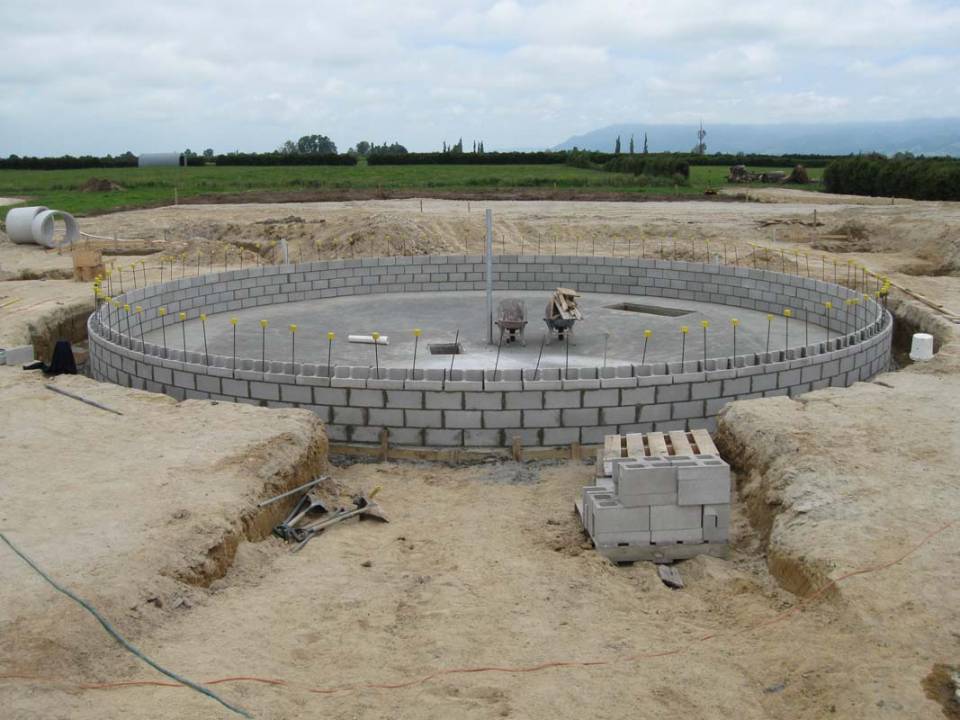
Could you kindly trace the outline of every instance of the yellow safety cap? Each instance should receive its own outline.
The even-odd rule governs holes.
[[[297,330],[297,325],[295,324],[290,324],[289,327],[289,329],[291,333],[295,333]]]
[[[705,328],[705,329],[709,327],[709,321],[707,320],[701,320],[700,323],[703,328]]]
[[[230,317],[230,324],[234,326],[236,326],[238,322],[238,320],[236,317],[232,317],[231,319]]]
[[[423,334],[420,328],[414,328],[413,333],[415,337],[419,337]]]
[[[783,313],[785,317],[789,318],[792,317],[792,310],[788,308],[784,309]]]
[[[649,329],[645,329],[642,335],[646,338],[652,337],[653,331]]]
[[[328,331],[327,336],[327,340],[331,341],[335,339],[335,333],[332,331]]]
[[[689,327],[687,326],[681,326],[680,329],[681,333],[685,333],[684,334],[688,333],[689,329]]]
[[[201,322],[205,322],[207,320],[207,316],[205,313],[201,313],[199,316],[199,318]]]
[[[735,326],[739,325],[740,321],[738,318],[731,318],[731,320],[730,321],[733,326]]]
[[[266,319],[261,319],[259,322],[260,326],[264,329],[268,327],[268,320]]]
[[[187,316],[186,312],[179,312],[178,316],[181,321],[185,321],[187,317]]]

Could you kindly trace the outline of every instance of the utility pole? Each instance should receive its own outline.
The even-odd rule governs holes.
[[[493,344],[493,231],[492,210],[488,208],[485,212],[486,228],[486,297],[488,321],[488,343]]]

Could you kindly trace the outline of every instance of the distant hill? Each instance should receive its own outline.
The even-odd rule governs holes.
[[[960,118],[877,122],[750,124],[705,124],[707,152],[774,154],[828,154],[835,155],[874,151],[883,153],[910,152],[915,154],[960,156]],[[552,149],[561,150],[576,148],[612,152],[617,135],[621,136],[622,150],[626,153],[632,133],[637,153],[642,150],[644,131],[648,136],[650,152],[676,151],[688,152],[696,145],[698,125],[628,123],[609,126],[569,138]]]

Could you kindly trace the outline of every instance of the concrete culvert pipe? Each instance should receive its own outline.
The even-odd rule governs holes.
[[[44,206],[31,206],[11,209],[7,214],[5,221],[7,234],[11,241],[18,244],[36,244],[32,229],[32,223],[36,216],[49,209]]]
[[[35,242],[49,248],[54,248],[64,245],[71,245],[79,239],[79,229],[76,220],[67,212],[56,210],[43,210],[34,217],[31,227]],[[65,236],[59,243],[55,237],[55,219],[60,219],[64,222],[65,230]]]

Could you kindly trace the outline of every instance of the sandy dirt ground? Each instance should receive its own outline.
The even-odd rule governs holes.
[[[929,678],[960,662],[958,515],[960,352],[955,326],[915,301],[893,297],[900,321],[937,334],[938,359],[843,390],[733,404],[725,414],[717,441],[738,472],[731,558],[702,558],[679,565],[687,588],[669,591],[648,563],[615,568],[585,547],[572,510],[573,498],[594,472],[590,464],[348,464],[334,456],[333,474],[349,488],[384,487],[379,498],[392,523],[343,524],[292,556],[278,539],[265,537],[272,517],[255,513],[254,502],[321,465],[322,432],[306,413],[182,402],[73,378],[57,382],[126,413],[117,417],[46,391],[37,377],[0,367],[0,528],[58,578],[93,601],[144,651],[187,677],[207,681],[237,676],[285,680],[284,686],[247,679],[218,683],[211,688],[261,718],[630,717],[671,718],[944,718]],[[751,252],[749,243],[862,263],[960,311],[956,266],[960,205],[847,199],[837,205],[785,190],[742,203],[491,203],[508,251],[556,237],[560,252],[598,242],[597,252],[636,253],[636,243],[703,241]],[[162,679],[117,646],[88,615],[47,586],[5,547],[1,552],[0,617],[0,698],[10,717],[237,717],[189,689],[149,686],[82,691],[77,684]],[[167,239],[190,253],[220,247],[232,236],[262,256],[281,235],[309,256],[387,251],[398,244],[410,252],[453,251],[482,234],[482,214],[464,202],[424,200],[375,202],[301,205],[185,206],[83,219],[83,230],[106,236]],[[88,286],[55,279],[0,284],[2,295],[82,302]],[[0,267],[44,273],[69,258],[0,241]],[[51,306],[26,307],[15,319],[0,306],[0,333],[40,333]],[[488,666],[509,672],[447,672]]]

